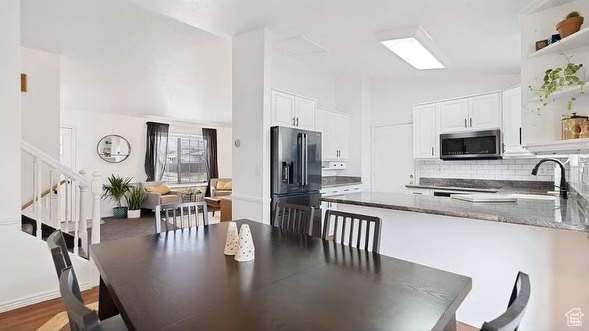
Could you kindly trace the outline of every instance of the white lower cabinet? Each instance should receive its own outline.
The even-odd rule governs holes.
[[[349,186],[341,186],[325,188],[320,191],[323,198],[324,197],[333,196],[337,195],[353,193],[357,193],[362,191],[362,185],[351,185]],[[322,228],[323,226],[323,222],[325,218],[325,214],[328,209],[333,210],[337,210],[337,203],[331,202],[321,202],[321,212]],[[332,221],[328,234],[331,235],[333,234],[334,226]]]
[[[417,195],[421,195],[434,196],[433,191],[432,189],[414,188],[407,188],[407,192],[408,194]]]

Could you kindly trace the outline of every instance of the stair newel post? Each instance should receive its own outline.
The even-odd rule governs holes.
[[[34,190],[35,209],[34,207],[36,218],[37,227],[36,236],[42,240],[42,222],[41,217],[42,219],[41,190],[41,184],[42,168],[39,159],[35,156],[34,163],[35,175],[34,180],[34,184],[35,192]]]
[[[91,243],[95,244],[100,242],[100,224],[101,220],[100,213],[100,206],[102,190],[102,174],[98,172],[93,172],[93,178],[91,184],[92,202],[93,200],[92,213],[92,232]]]

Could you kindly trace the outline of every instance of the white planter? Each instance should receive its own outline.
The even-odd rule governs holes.
[[[140,218],[141,214],[141,210],[139,209],[137,210],[128,210],[127,214],[127,218],[131,219],[136,218]]]

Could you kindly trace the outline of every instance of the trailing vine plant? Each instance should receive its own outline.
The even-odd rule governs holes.
[[[536,110],[538,113],[555,99],[550,97],[553,93],[577,86],[581,86],[580,92],[578,94],[571,96],[567,103],[567,113],[562,117],[569,118],[574,104],[578,97],[584,93],[583,88],[585,83],[582,78],[577,77],[577,73],[583,66],[583,64],[576,64],[571,61],[572,55],[570,57],[564,53],[560,53],[565,57],[567,62],[565,68],[559,67],[546,70],[544,75],[543,82],[540,88],[536,89],[530,85],[529,88],[537,97],[538,95],[541,105]]]

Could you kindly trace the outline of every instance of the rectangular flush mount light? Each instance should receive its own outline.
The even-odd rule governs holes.
[[[430,69],[441,69],[446,67],[443,63],[444,56],[440,53],[432,38],[419,26],[379,32],[376,35],[378,40],[386,47],[412,66],[419,70]]]

